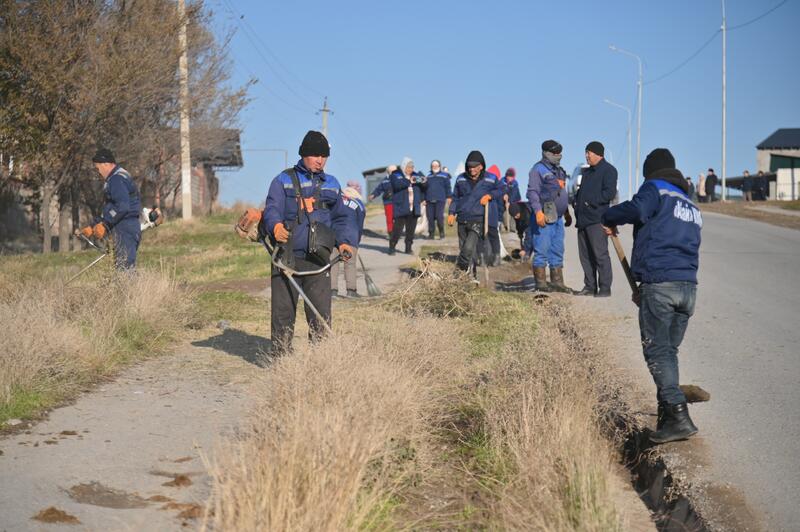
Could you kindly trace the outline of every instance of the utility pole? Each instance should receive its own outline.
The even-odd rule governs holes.
[[[631,141],[632,119],[632,114],[630,108],[610,100],[607,97],[604,102],[615,107],[621,108],[627,112],[628,118],[627,136],[628,164],[628,200],[632,199],[633,192],[632,175],[632,150],[631,152],[632,145]]]
[[[324,100],[323,108],[318,111],[318,114],[322,114],[322,132],[327,139],[328,135],[328,113],[333,114],[333,111],[328,107],[327,102],[327,97],[325,97]]]
[[[636,172],[635,184],[638,189],[639,183],[639,173],[641,170],[640,164],[641,148],[641,127],[642,105],[643,73],[643,66],[641,57],[631,52],[619,48],[613,45],[609,45],[610,49],[635,58],[638,62],[637,100],[637,143],[636,166],[635,168]]]
[[[722,171],[722,201],[726,201],[726,135],[726,47],[726,36],[727,30],[726,19],[725,0],[721,0],[722,8],[722,24],[721,28],[722,36]]]
[[[179,42],[181,54],[179,61],[180,93],[180,135],[181,157],[181,181],[182,203],[182,219],[187,220],[192,218],[192,185],[191,166],[189,110],[188,65],[187,22],[185,4],[185,0],[178,0],[178,7],[181,24],[179,35]]]

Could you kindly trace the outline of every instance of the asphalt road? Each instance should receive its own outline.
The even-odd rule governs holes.
[[[721,485],[729,483],[741,490],[752,508],[766,520],[762,525],[769,530],[800,530],[800,425],[800,232],[753,221],[708,213],[704,215],[697,306],[679,355],[682,383],[698,384],[713,394],[711,402],[692,407],[692,415],[711,454],[710,480]],[[613,340],[629,358],[631,367],[654,391],[641,355],[635,308],[630,302],[627,284],[612,247],[608,244],[615,270],[611,299],[594,299],[585,303],[606,310],[623,320],[631,333]],[[574,289],[582,286],[582,273],[577,256],[576,231],[567,229],[566,279]],[[623,243],[629,255],[631,247],[630,226],[622,230]]]

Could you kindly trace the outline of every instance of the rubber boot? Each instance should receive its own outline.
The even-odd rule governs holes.
[[[657,415],[657,432],[663,428],[666,416],[666,407],[667,407],[666,403],[659,402],[658,406]]]
[[[659,444],[686,439],[694,435],[698,432],[698,428],[693,423],[689,415],[687,404],[685,402],[673,405],[665,405],[664,410],[664,417],[662,427],[658,430],[650,434],[650,440],[655,443]]]
[[[563,268],[550,268],[550,289],[555,292],[570,293],[574,292],[569,287],[565,285],[563,275]]]
[[[405,253],[408,254],[412,254],[412,245],[410,244],[406,244],[405,247]]]
[[[356,290],[347,289],[347,291],[346,293],[348,298],[359,298],[361,297]]]
[[[551,290],[547,282],[546,267],[534,267],[533,271],[535,280],[535,291],[542,292],[550,292]]]

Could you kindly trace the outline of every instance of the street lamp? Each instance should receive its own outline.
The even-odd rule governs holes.
[[[642,103],[643,71],[641,57],[629,51],[619,48],[614,45],[610,45],[609,49],[635,58],[638,62],[637,101],[637,143],[636,166],[636,187],[639,187],[639,181],[641,145],[641,125]]]
[[[627,112],[628,116],[627,141],[628,147],[628,200],[632,199],[633,190],[631,161],[632,161],[631,143],[632,115],[630,108],[610,100],[607,98],[603,100],[605,103],[624,110]]]

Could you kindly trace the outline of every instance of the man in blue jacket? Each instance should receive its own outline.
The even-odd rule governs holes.
[[[444,214],[447,203],[452,197],[451,186],[451,175],[441,170],[441,164],[437,159],[431,162],[429,175],[425,178],[426,188],[425,192],[426,214],[428,221],[428,237],[433,240],[435,233],[435,228],[438,228],[440,239],[444,239],[445,235],[444,230]]]
[[[633,277],[640,282],[639,297],[633,300],[639,305],[639,320],[644,357],[657,388],[658,412],[657,430],[649,436],[654,443],[663,443],[687,438],[698,432],[689,415],[685,396],[679,387],[678,350],[695,307],[702,222],[701,212],[688,196],[688,185],[682,174],[675,167],[675,160],[668,150],[659,147],[648,155],[643,166],[644,183],[632,199],[611,208],[601,217],[608,235],[616,234],[616,226],[631,223],[634,227],[634,242],[631,263]]]
[[[317,235],[334,233],[331,251],[335,248],[346,258],[351,255],[358,242],[359,232],[341,198],[340,184],[335,177],[323,171],[330,153],[328,141],[322,133],[310,130],[304,138],[299,150],[300,160],[293,168],[286,169],[273,179],[270,185],[262,216],[261,231],[275,243],[284,263],[293,265],[297,271],[317,270],[321,266],[319,253],[311,253],[309,246],[309,228],[314,223]],[[273,266],[271,277],[271,334],[274,354],[283,354],[291,349],[299,294],[279,268]],[[327,270],[319,274],[294,277],[304,292],[327,322],[331,323],[331,291],[330,272]],[[309,338],[315,342],[324,332],[324,327],[310,309],[306,308],[306,317],[309,327]]]
[[[141,228],[139,218],[142,209],[139,191],[129,172],[117,164],[113,153],[105,148],[100,148],[93,157],[92,161],[99,174],[104,180],[103,188],[105,201],[101,217],[97,218],[92,226],[83,228],[80,232],[88,238],[93,236],[100,239],[111,233],[115,266],[119,270],[129,270],[135,267],[137,253],[141,238]]]
[[[356,227],[358,232],[356,241],[352,244],[352,256],[344,265],[344,274],[346,286],[346,297],[352,298],[356,298],[360,297],[357,291],[357,264],[358,248],[362,236],[366,211],[360,192],[353,186],[349,186],[342,190],[341,200],[345,207],[344,212],[348,213],[349,225]],[[337,261],[331,268],[331,288],[333,297],[339,297],[338,287],[339,281],[339,265]]]
[[[508,205],[514,204],[521,201],[521,196],[518,183],[516,179],[516,172],[513,167],[509,167],[506,171],[505,175],[501,180],[501,185],[504,189],[505,193],[508,197]],[[508,207],[504,202],[499,206],[501,222],[504,219],[505,212]],[[505,227],[506,231],[510,231],[511,227]],[[511,212],[509,216],[513,216]]]
[[[393,229],[390,239],[389,255],[394,255],[396,246],[403,232],[405,232],[405,253],[412,253],[413,240],[418,219],[421,215],[421,205],[425,191],[424,176],[419,172],[414,171],[415,166],[412,159],[405,157],[402,161],[400,167],[390,175],[390,182],[392,190],[393,215],[394,215]]]
[[[527,197],[532,214],[531,227],[534,248],[533,267],[535,282],[535,290],[543,292],[556,291],[568,293],[572,291],[564,284],[563,271],[564,241],[564,227],[570,225],[572,221],[568,209],[568,194],[565,187],[567,176],[560,164],[563,149],[561,144],[554,140],[548,140],[542,143],[542,159],[534,165],[529,174]],[[546,269],[549,264],[551,283],[547,284]]]
[[[576,194],[574,207],[576,220],[579,256],[584,274],[584,287],[577,295],[607,297],[611,295],[612,273],[611,261],[608,251],[608,238],[601,224],[601,216],[608,210],[610,203],[616,195],[617,181],[617,169],[604,159],[604,147],[599,141],[593,141],[586,146],[585,155],[589,167],[583,171],[581,185]]]
[[[457,177],[454,187],[453,198],[449,208],[448,225],[453,226],[457,219],[458,224],[459,248],[459,255],[456,263],[458,268],[464,271],[468,271],[475,261],[478,244],[483,240],[483,234],[485,207],[492,201],[498,201],[501,196],[497,177],[485,171],[485,160],[480,151],[475,150],[469,153],[465,163],[466,171]],[[490,206],[489,211],[491,216],[492,209]]]

